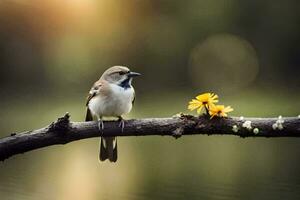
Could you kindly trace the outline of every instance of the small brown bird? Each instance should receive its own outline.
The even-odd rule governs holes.
[[[133,77],[141,75],[135,72],[131,72],[127,67],[121,66],[113,66],[105,71],[98,81],[96,81],[89,92],[86,105],[87,106],[86,121],[92,121],[95,117],[98,121],[98,125],[99,131],[103,132],[104,128],[103,117],[119,117],[121,132],[124,128],[124,121],[122,115],[126,114],[130,112],[135,99],[135,93],[134,89],[131,84]],[[99,157],[101,161],[108,159],[112,162],[117,162],[117,141],[115,137],[101,137],[100,152]]]

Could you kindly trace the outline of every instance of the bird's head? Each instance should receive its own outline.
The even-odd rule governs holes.
[[[140,73],[132,72],[131,73],[130,69],[124,66],[113,66],[106,70],[101,77],[101,79],[108,81],[109,83],[116,84],[122,87],[127,88],[125,87],[130,87],[131,83],[133,77],[142,75]]]

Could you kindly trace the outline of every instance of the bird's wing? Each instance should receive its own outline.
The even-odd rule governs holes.
[[[102,87],[103,87],[103,82],[99,80],[97,81],[96,81],[90,90],[89,93],[88,98],[87,96],[86,106],[88,106],[90,100],[100,92]]]

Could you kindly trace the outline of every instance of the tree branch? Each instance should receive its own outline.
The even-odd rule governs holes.
[[[211,119],[207,116],[194,117],[194,116],[180,114],[171,118],[134,119],[125,121],[125,127],[122,134],[117,121],[111,121],[105,122],[105,128],[102,136],[135,136],[158,135],[168,135],[177,138],[183,135],[201,134],[214,135],[236,135],[242,137],[300,137],[300,117],[276,118],[248,118],[242,119],[234,117],[232,118],[215,118]],[[0,160],[2,161],[14,155],[40,148],[52,145],[61,144],[65,144],[77,140],[94,137],[98,137],[102,134],[98,130],[97,122],[73,122],[69,121],[69,113],[60,118],[55,122],[46,127],[36,130],[24,132],[17,134],[14,133],[7,137],[0,139]]]

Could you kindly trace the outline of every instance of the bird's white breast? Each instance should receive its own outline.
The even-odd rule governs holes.
[[[109,85],[111,90],[109,94],[110,95],[101,95],[101,93],[96,96],[90,100],[89,105],[88,105],[93,115],[104,116],[120,116],[124,114],[126,114],[130,112],[132,108],[132,103],[134,96],[134,90],[132,87],[125,89],[115,84],[111,84]]]

